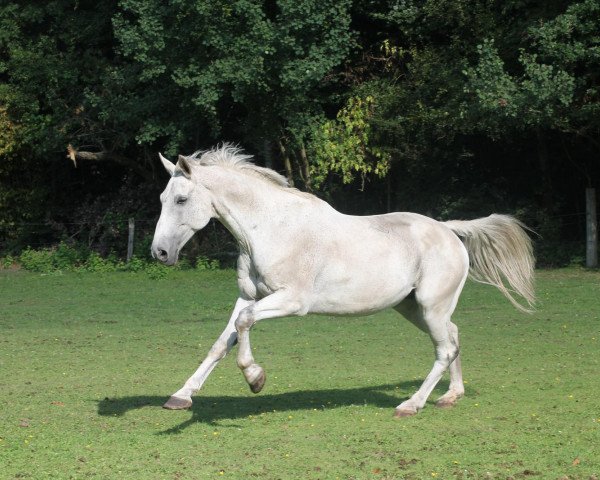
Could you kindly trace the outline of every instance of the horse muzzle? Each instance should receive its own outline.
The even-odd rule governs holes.
[[[152,244],[151,251],[152,257],[158,260],[162,263],[169,266],[173,265],[177,262],[178,258],[178,251],[173,251],[169,254],[169,249],[160,245],[156,245]]]

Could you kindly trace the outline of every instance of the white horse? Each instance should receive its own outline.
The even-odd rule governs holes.
[[[496,215],[470,221],[441,222],[413,213],[394,213],[372,216],[351,216],[340,213],[323,200],[289,187],[285,178],[274,171],[254,165],[237,147],[226,145],[187,157],[179,156],[177,165],[160,156],[171,178],[161,197],[162,208],[152,245],[152,254],[166,265],[173,265],[186,242],[213,218],[218,219],[238,241],[240,252],[237,269],[239,296],[226,327],[196,371],[163,406],[169,409],[191,408],[193,394],[199,390],[213,369],[235,344],[239,343],[237,363],[253,393],[259,393],[265,382],[265,372],[253,359],[249,332],[254,323],[264,319],[308,314],[363,315],[392,307],[430,336],[435,348],[435,361],[432,369],[416,393],[395,408],[395,416],[400,417],[414,415],[423,408],[430,394],[446,370],[450,372],[449,390],[436,402],[439,407],[452,407],[464,393],[459,350],[458,330],[451,317],[468,274],[476,280],[496,286],[519,309],[528,310],[513,298],[511,291],[518,293],[530,308],[535,300],[532,284],[534,262],[531,242],[521,223],[510,216]]]

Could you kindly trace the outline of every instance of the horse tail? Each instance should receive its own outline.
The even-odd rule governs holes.
[[[517,309],[528,313],[532,313],[535,300],[533,281],[535,260],[531,240],[526,232],[529,228],[512,216],[494,214],[488,217],[467,221],[456,220],[444,222],[462,241],[468,252],[470,261],[469,276],[475,281],[497,287]],[[513,297],[513,293],[517,293],[528,303],[525,307]],[[505,285],[506,280],[510,288]]]

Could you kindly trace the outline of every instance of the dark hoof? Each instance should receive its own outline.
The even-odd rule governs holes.
[[[263,370],[261,368],[261,372],[257,379],[251,384],[249,384],[251,391],[256,394],[260,392],[264,386],[266,380],[266,376]]]
[[[171,410],[176,410],[189,409],[192,405],[192,399],[184,399],[173,396],[171,396],[167,402],[163,406],[163,408]]]
[[[401,418],[413,416],[419,413],[415,410],[411,409],[396,409],[394,413],[394,418]]]

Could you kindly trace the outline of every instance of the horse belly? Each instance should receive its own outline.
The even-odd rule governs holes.
[[[323,274],[317,279],[313,293],[310,311],[314,313],[327,314],[349,314],[353,315],[370,314],[389,307],[395,306],[410,293],[414,286],[415,275],[412,266],[402,268],[399,263],[388,257],[385,266],[378,262],[359,262],[350,269],[346,265]]]

